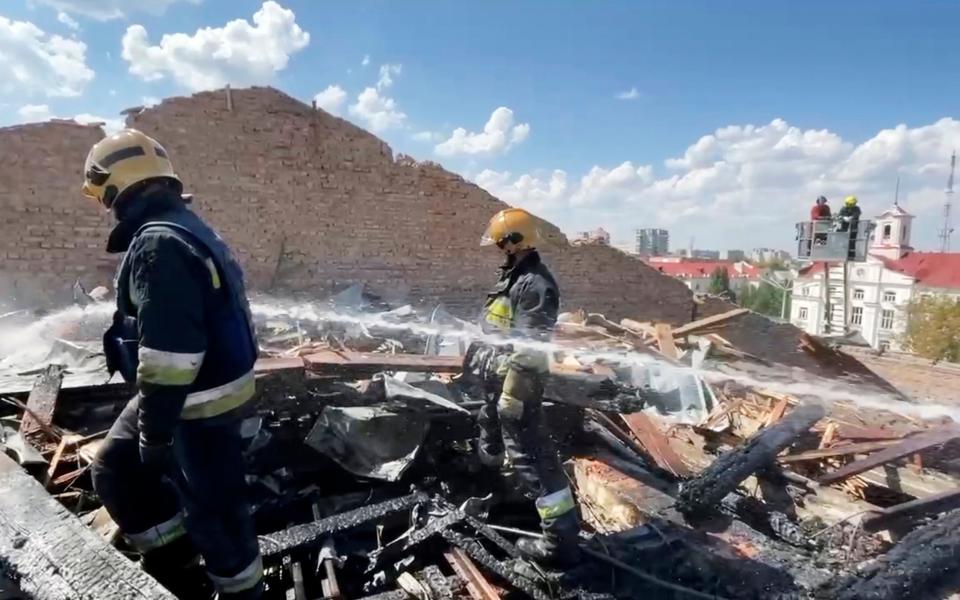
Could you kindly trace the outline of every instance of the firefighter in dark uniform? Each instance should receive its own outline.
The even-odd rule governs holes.
[[[189,587],[189,569],[198,565],[200,556],[219,599],[255,599],[263,595],[262,564],[246,494],[241,423],[252,407],[257,349],[241,269],[220,237],[187,207],[180,182],[162,145],[139,131],[127,129],[104,139],[92,147],[85,162],[83,193],[114,213],[117,223],[109,236],[107,252],[125,253],[116,278],[117,308],[112,326],[103,337],[110,372],[120,371],[128,381],[135,381],[138,391],[114,424],[93,465],[93,482],[102,502],[129,542],[141,552],[143,568],[181,598],[201,598],[201,590]]]
[[[838,213],[840,231],[849,231],[848,255],[848,259],[852,260],[856,260],[856,245],[858,234],[861,211],[856,197],[851,195],[846,198],[843,206]]]
[[[535,502],[544,536],[536,540],[522,539],[517,547],[526,557],[551,564],[569,564],[579,557],[578,535],[579,525],[575,501],[554,444],[543,422],[541,403],[545,376],[548,371],[548,355],[536,342],[549,341],[559,312],[559,291],[556,281],[536,250],[540,238],[534,218],[522,209],[510,208],[499,212],[491,220],[482,243],[497,246],[506,257],[497,283],[488,296],[482,320],[483,331],[518,338],[514,344],[473,344],[466,357],[467,369],[480,374],[485,381],[495,382],[480,413],[479,457],[485,466],[499,470],[507,456],[515,470],[525,495]]]

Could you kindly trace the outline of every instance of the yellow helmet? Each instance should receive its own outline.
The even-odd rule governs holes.
[[[850,195],[852,196],[847,196],[845,200],[845,205],[848,206],[853,206],[857,204],[857,200],[856,196]]]
[[[513,243],[519,250],[535,248],[539,243],[540,237],[535,218],[525,210],[518,208],[508,208],[498,212],[491,218],[488,227],[481,240],[481,245],[496,245],[501,248],[507,243]]]
[[[81,193],[110,209],[122,194],[137,184],[148,180],[159,179],[168,181],[174,186],[178,193],[182,193],[182,183],[176,174],[165,150],[157,141],[135,129],[125,129],[103,139],[93,146],[87,156],[84,167],[84,181]]]

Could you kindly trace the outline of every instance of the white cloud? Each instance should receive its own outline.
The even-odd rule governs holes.
[[[365,67],[369,65],[370,63],[370,57],[368,53],[366,56],[365,54],[361,62],[361,66]]]
[[[80,95],[94,76],[94,72],[86,64],[86,45],[81,41],[48,34],[30,22],[11,20],[0,15],[0,96],[15,94],[20,97],[43,95],[50,97],[70,97]]]
[[[44,122],[56,118],[64,118],[62,117],[57,117],[46,104],[27,104],[18,109],[17,113],[20,118],[20,122],[25,123]],[[77,122],[83,124],[97,124],[102,123],[106,132],[110,133],[124,128],[125,124],[123,118],[111,118],[103,117],[87,113],[83,113],[70,117],[65,118],[71,118]]]
[[[405,123],[407,115],[398,109],[394,100],[380,95],[377,89],[373,87],[367,87],[358,95],[356,103],[349,106],[349,114],[360,120],[362,124],[374,132],[380,132],[401,126]]]
[[[229,83],[239,86],[268,83],[278,71],[285,69],[291,56],[309,45],[310,35],[297,24],[295,14],[272,0],[267,0],[253,16],[251,23],[243,19],[233,20],[219,28],[205,27],[190,35],[183,33],[165,34],[158,45],[150,45],[147,30],[141,25],[132,25],[127,29],[122,41],[123,57],[129,64],[129,71],[147,82],[169,77],[187,89],[196,90],[217,88]]]
[[[379,73],[379,78],[377,82],[377,89],[382,91],[392,86],[394,82],[392,77],[399,76],[402,72],[402,64],[385,64],[380,66]]]
[[[53,114],[47,104],[27,104],[18,109],[17,113],[23,122],[37,122],[46,121],[53,117]]]
[[[480,172],[474,179],[477,184],[502,200],[511,204],[524,207],[532,212],[539,214],[552,211],[558,202],[564,199],[568,191],[567,173],[562,170],[554,170],[549,176],[537,174],[524,174],[512,180],[510,171],[499,172],[487,169]]]
[[[623,100],[635,100],[640,98],[641,94],[636,87],[631,87],[629,90],[616,94],[616,99]]]
[[[474,155],[495,155],[505,152],[513,146],[526,140],[530,132],[530,126],[526,123],[514,124],[514,114],[512,110],[506,107],[498,107],[491,115],[484,127],[483,131],[478,133],[468,132],[463,128],[456,128],[450,138],[435,147],[435,152],[441,156]]]
[[[638,165],[628,161],[614,167],[592,166],[571,186],[558,170],[549,179],[539,172],[514,176],[507,172],[482,171],[473,180],[506,201],[534,210],[570,232],[601,225],[622,240],[630,240],[634,227],[665,226],[683,246],[691,235],[699,248],[792,247],[795,222],[806,219],[814,198],[824,193],[836,210],[845,195],[856,194],[866,215],[875,215],[891,205],[896,177],[901,176],[901,204],[916,216],[914,245],[922,249],[933,249],[951,151],[960,146],[960,119],[945,118],[928,125],[912,128],[902,125],[881,131],[863,143],[854,144],[827,130],[801,130],[778,118],[765,125],[736,125],[721,128],[691,144],[682,156],[666,159],[659,174],[653,165]]]
[[[103,21],[121,18],[134,11],[141,11],[156,15],[161,14],[170,6],[181,0],[39,0],[32,0],[38,4],[45,5],[59,11],[63,14],[69,14],[80,15],[97,20]],[[201,0],[185,0],[194,4],[199,4]]]
[[[411,136],[414,141],[427,143],[431,143],[439,141],[443,139],[443,134],[437,132],[427,131],[421,131],[416,133]]]
[[[64,12],[59,12],[57,16],[58,21],[62,24],[75,31],[80,29],[79,23],[68,14]]]
[[[145,107],[150,107],[155,106],[161,103],[161,99],[151,96],[142,96],[142,102]]]
[[[110,118],[84,113],[73,117],[73,119],[79,123],[86,124],[102,124],[105,131],[108,134],[121,130],[125,127],[125,122],[123,118]]]
[[[347,94],[345,90],[337,85],[331,85],[317,94],[314,98],[317,106],[329,113],[337,116],[341,116],[341,110],[347,98]]]

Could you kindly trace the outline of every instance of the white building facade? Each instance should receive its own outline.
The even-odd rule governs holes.
[[[793,288],[790,319],[793,324],[814,335],[845,336],[877,348],[900,350],[907,323],[907,307],[917,294],[942,294],[960,297],[960,254],[915,252],[909,243],[913,217],[897,205],[876,218],[867,259],[863,262],[831,263],[816,263],[801,270]]]

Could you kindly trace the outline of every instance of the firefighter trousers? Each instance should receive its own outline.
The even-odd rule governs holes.
[[[575,544],[579,529],[579,524],[572,494],[554,442],[544,422],[542,407],[542,377],[537,373],[510,367],[505,377],[501,395],[487,395],[479,414],[480,442],[482,452],[492,456],[506,453],[520,481],[524,494],[535,501],[547,543],[552,545]]]
[[[175,542],[182,546],[185,533],[202,556],[209,576],[222,598],[257,598],[262,584],[262,565],[255,528],[246,497],[243,446],[239,419],[182,420],[174,433],[173,452],[176,461],[168,475],[143,467],[139,456],[138,395],[125,407],[111,429],[94,462],[93,471],[94,486],[108,512],[134,547],[147,556],[160,553]]]

